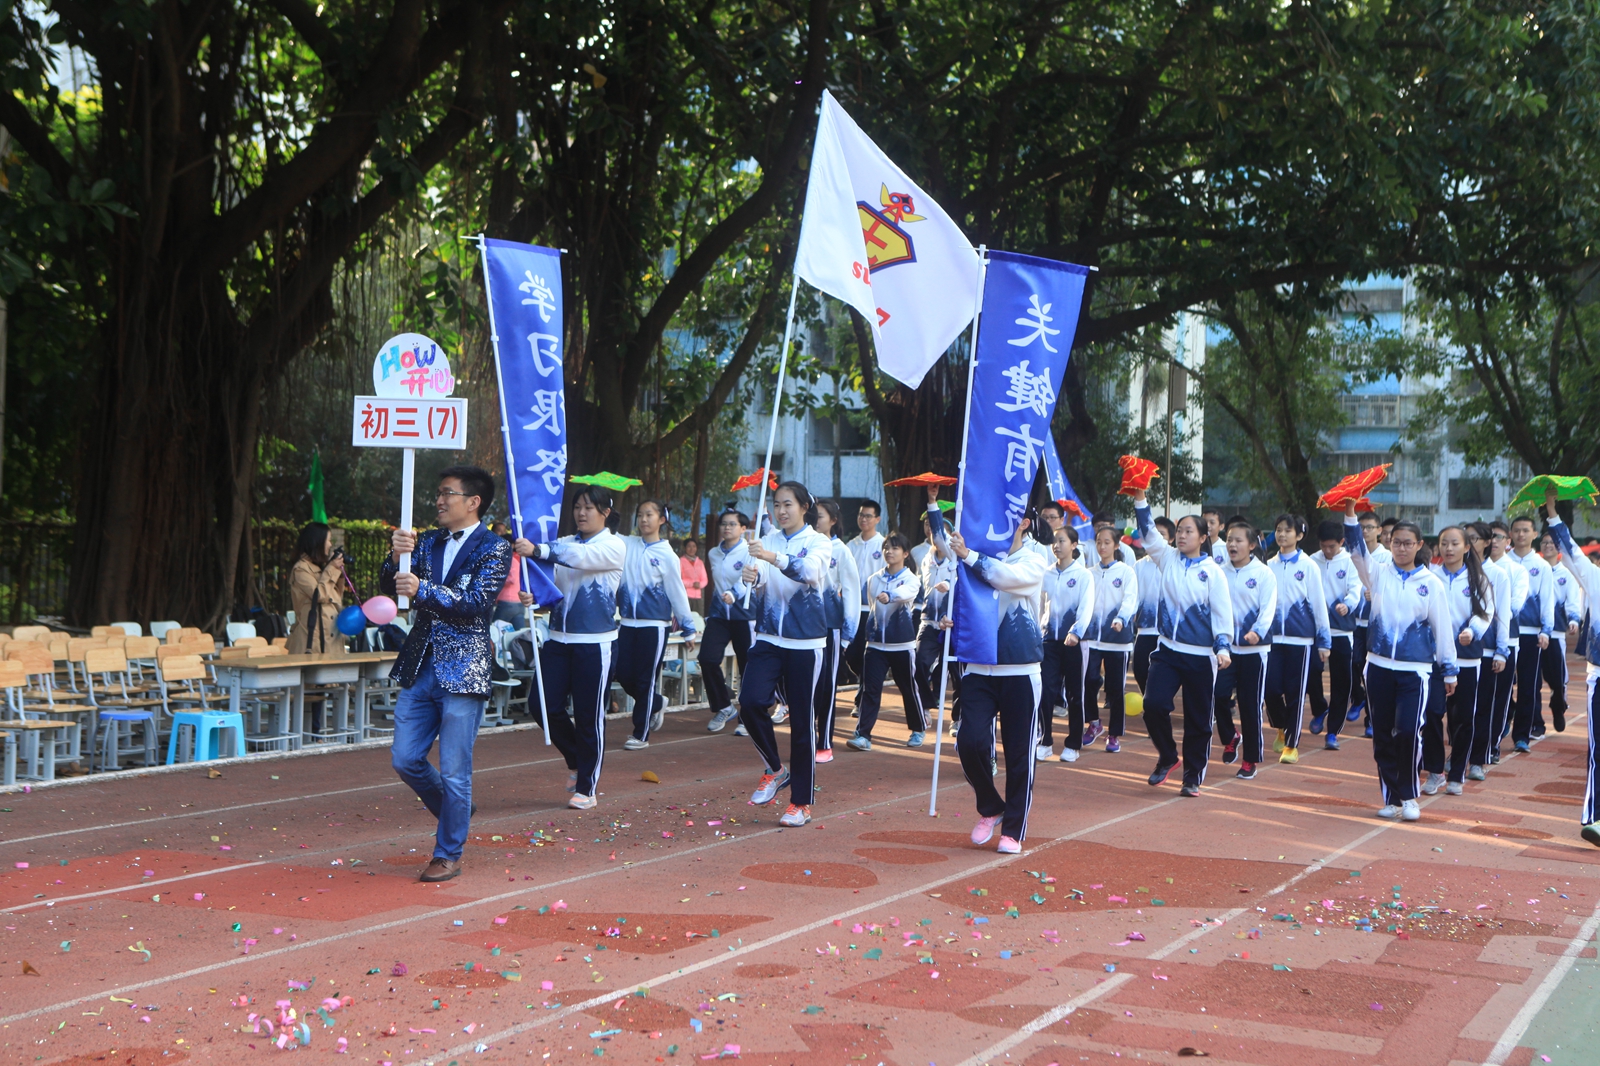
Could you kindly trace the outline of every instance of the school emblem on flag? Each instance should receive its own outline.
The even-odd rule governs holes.
[[[902,192],[891,193],[885,183],[881,188],[880,197],[881,205],[876,207],[863,201],[857,202],[867,254],[869,271],[876,271],[902,263],[916,261],[914,244],[911,236],[902,228],[902,224],[923,221],[925,216],[914,214],[914,200],[911,194]]]

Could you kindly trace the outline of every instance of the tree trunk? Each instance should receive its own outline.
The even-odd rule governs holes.
[[[690,524],[692,530],[700,526],[700,508],[705,495],[709,446],[707,426],[702,425],[696,435],[696,449],[693,476],[693,494],[691,503],[693,516]],[[699,534],[703,544],[707,545],[711,543],[712,532],[711,528],[712,516],[708,507],[706,520]]]

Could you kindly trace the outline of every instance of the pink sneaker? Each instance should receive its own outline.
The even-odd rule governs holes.
[[[1022,846],[1020,842],[1008,836],[1002,836],[997,847],[998,852],[1004,854],[1020,854],[1022,850]]]
[[[1001,815],[980,818],[971,832],[971,840],[976,845],[983,845],[993,838],[995,828],[1002,819]]]
[[[817,752],[815,758],[815,763],[820,764],[832,763],[834,757],[831,749],[825,749]]]
[[[1089,722],[1086,728],[1082,743],[1085,747],[1093,743],[1102,733],[1104,728],[1101,722],[1097,720]]]
[[[1120,738],[1113,736],[1108,738],[1105,750],[1108,753],[1116,753],[1120,752]]]

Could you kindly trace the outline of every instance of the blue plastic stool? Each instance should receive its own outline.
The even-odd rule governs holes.
[[[154,764],[156,753],[156,724],[154,715],[151,711],[102,709],[98,714],[101,732],[97,760],[102,771],[120,769],[120,758],[124,755],[140,754],[140,749],[131,747],[132,729],[135,724],[142,726],[143,743],[142,747],[143,765],[149,766]],[[120,740],[125,724],[130,747],[123,747]]]
[[[180,728],[187,725],[194,730],[193,757],[187,761],[206,761],[220,758],[221,735],[224,731],[232,730],[233,755],[245,755],[245,733],[242,713],[209,712],[174,712],[166,760],[169,766],[177,761]]]

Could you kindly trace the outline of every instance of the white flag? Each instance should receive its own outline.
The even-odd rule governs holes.
[[[951,218],[865,135],[828,91],[824,91],[809,179],[795,272],[815,287],[855,307],[871,323],[881,370],[914,388],[972,319],[977,295],[980,261],[974,249]]]

